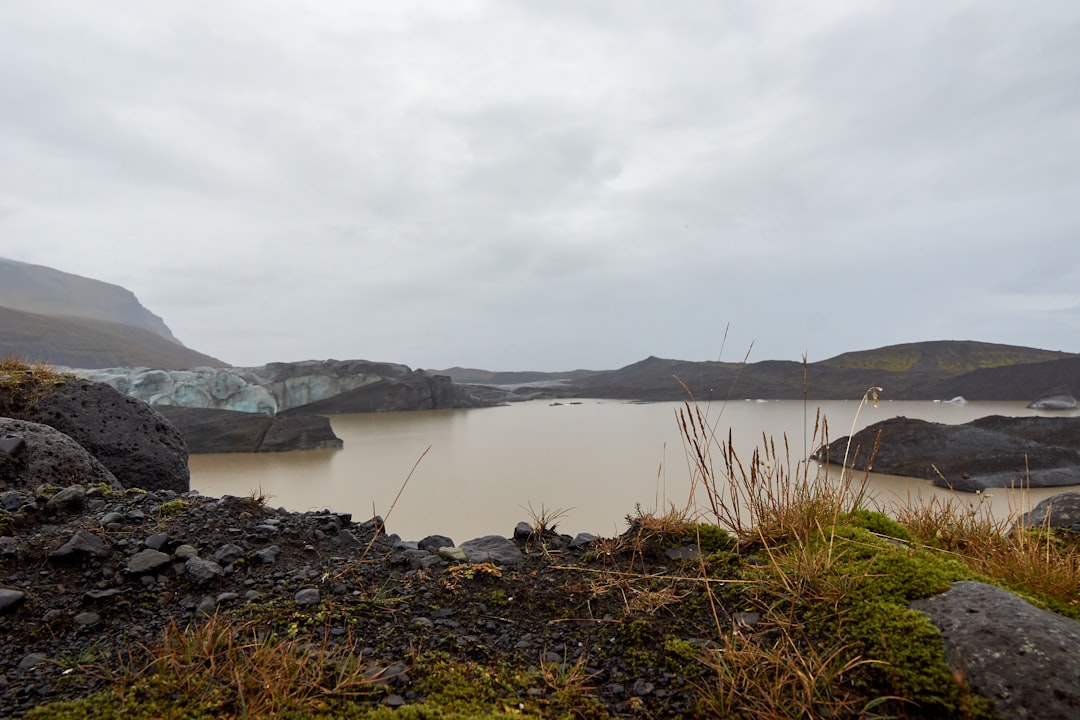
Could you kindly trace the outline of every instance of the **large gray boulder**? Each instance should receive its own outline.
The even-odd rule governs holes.
[[[848,464],[855,469],[928,479],[940,486],[966,491],[1015,486],[1048,487],[1080,484],[1080,417],[1014,417],[988,416],[961,425],[950,425],[903,417],[893,418],[873,424],[852,436]],[[835,463],[843,461],[849,438],[844,437],[819,450],[815,457]]]
[[[1080,492],[1064,492],[1055,495],[1040,502],[1030,511],[1020,517],[1019,525],[1029,527],[1037,527],[1045,525],[1054,528],[1062,528],[1075,531],[1080,531]]]
[[[71,378],[51,388],[49,392],[20,410],[19,418],[53,427],[73,439],[106,467],[124,487],[185,492],[190,489],[190,474],[187,461],[187,450],[182,436],[169,422],[146,403],[124,395],[104,384]]]
[[[86,485],[100,483],[116,490],[123,490],[122,486],[109,470],[83,447],[62,432],[47,425],[8,418],[0,418],[0,439],[4,440],[0,454],[0,490],[34,489],[39,486],[67,487],[76,484]]]
[[[1080,714],[1080,622],[1040,609],[1004,589],[977,582],[957,582],[945,593],[911,603],[912,607],[924,613],[942,633],[948,664],[958,673],[962,673],[972,690],[994,702],[997,712],[1004,718],[1030,718],[1042,720],[1075,720]]]

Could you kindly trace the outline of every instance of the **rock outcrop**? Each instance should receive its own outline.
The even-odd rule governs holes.
[[[1044,526],[1080,532],[1080,492],[1063,492],[1055,495],[1040,502],[1030,511],[1021,516],[1018,524],[1022,527],[1039,527]]]
[[[1033,409],[1056,410],[1071,410],[1077,408],[1077,400],[1068,387],[1058,387],[1042,395],[1037,399],[1029,403],[1027,407]]]
[[[162,406],[158,409],[183,435],[190,453],[271,452],[332,448],[343,447],[343,441],[335,435],[327,418],[308,414],[268,415],[215,409]]]
[[[1072,720],[1080,716],[1080,657],[1075,650],[1080,644],[1080,622],[1036,607],[1004,589],[978,582],[957,582],[945,593],[912,603],[912,607],[924,613],[942,633],[947,660],[956,673],[961,673],[972,690],[992,700],[999,715],[1004,718],[1039,718],[1043,720]]]
[[[0,488],[0,493],[33,488],[42,485],[61,488],[77,483],[87,485],[100,484],[119,490],[122,486],[108,469],[84,448],[67,435],[48,425],[0,417]]]
[[[50,426],[70,437],[104,465],[123,486],[154,490],[188,491],[190,485],[190,474],[187,462],[187,450],[181,434],[155,410],[142,401],[126,396],[105,384],[70,378],[49,388],[48,392],[22,407],[13,417]]]
[[[431,376],[403,365],[355,360],[345,361],[328,360],[270,364],[248,368],[199,368],[183,371],[171,371],[142,368],[118,368],[103,370],[75,370],[79,375],[109,384],[121,392],[143,400],[154,406],[200,407],[254,413],[274,414],[286,412],[321,413],[354,413],[402,410],[480,407],[493,404],[486,395],[475,394],[469,387],[455,385],[445,376]]]
[[[1080,417],[1049,418],[988,416],[960,425],[949,425],[902,417],[893,418],[876,423],[856,433],[851,439],[848,465],[853,469],[928,479],[940,486],[967,491],[1016,486],[1048,487],[1080,484]],[[849,440],[844,436],[815,453],[817,460],[842,463]]]

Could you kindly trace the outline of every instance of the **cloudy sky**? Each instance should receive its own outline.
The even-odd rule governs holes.
[[[457,365],[504,369],[615,368],[652,355],[699,360],[750,360],[824,358],[843,352],[923,339],[970,339],[1080,352],[1080,3],[928,0],[702,1],[598,0],[411,2],[221,0],[162,2],[0,2],[0,255],[127,286],[189,346],[237,365],[312,358],[366,358],[434,369]]]

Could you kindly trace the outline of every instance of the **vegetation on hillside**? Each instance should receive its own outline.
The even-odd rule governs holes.
[[[937,341],[894,345],[865,351],[850,352],[822,361],[822,365],[840,369],[874,370],[886,372],[939,372],[951,375],[958,375],[976,370],[1048,361],[1070,357],[1069,353],[998,344],[968,341]]]
[[[8,354],[34,358],[55,365],[83,368],[131,367],[150,367],[164,369],[183,369],[202,366],[223,367],[226,363],[195,351],[147,330],[127,325],[85,318],[51,316],[0,307],[0,355]]]

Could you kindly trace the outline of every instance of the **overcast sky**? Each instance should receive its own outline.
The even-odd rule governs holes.
[[[218,0],[174,2],[0,1],[0,255],[127,286],[190,347],[238,365],[315,358],[365,358],[433,369],[459,365],[499,369],[615,368],[651,355],[697,360],[750,360],[826,358],[842,352],[920,340],[969,339],[1080,352],[1080,2],[839,0],[810,2],[612,0],[300,2]]]

